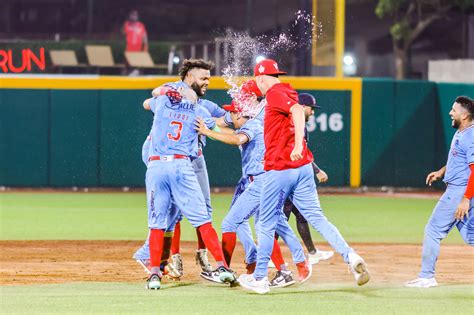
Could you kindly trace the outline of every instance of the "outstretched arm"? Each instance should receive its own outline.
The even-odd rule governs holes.
[[[195,122],[195,130],[199,132],[199,134],[206,135],[206,136],[222,142],[231,145],[239,146],[245,143],[249,140],[247,136],[243,134],[233,134],[220,132],[216,130],[212,130],[207,127],[203,119],[199,118]]]

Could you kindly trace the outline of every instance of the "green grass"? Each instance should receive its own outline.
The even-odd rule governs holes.
[[[61,239],[84,240],[143,240],[147,233],[147,213],[144,193],[0,193],[0,217],[1,221],[0,240],[36,240]],[[358,197],[342,195],[338,196],[321,196],[321,201],[326,215],[339,229],[348,241],[357,242],[421,243],[423,238],[423,229],[436,203],[436,199],[390,198]],[[220,224],[228,209],[231,198],[230,194],[213,195],[212,201],[214,208],[214,225],[220,233]],[[195,232],[187,222],[183,226],[182,240],[195,240]],[[453,231],[444,242],[449,243],[463,243],[458,231]],[[317,232],[313,231],[316,240],[321,240]],[[294,218],[290,222],[294,225]]]
[[[63,314],[72,313],[143,314],[149,313],[166,314],[336,314],[470,314],[474,306],[474,285],[449,285],[428,289],[409,289],[385,285],[370,285],[358,288],[348,284],[329,284],[311,283],[283,289],[274,289],[267,295],[261,296],[239,288],[229,288],[217,285],[184,283],[167,285],[160,291],[148,291],[144,289],[144,283],[84,283],[55,285],[11,286],[0,288],[2,299],[2,314]]]

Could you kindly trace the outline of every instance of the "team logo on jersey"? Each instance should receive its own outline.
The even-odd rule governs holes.
[[[195,104],[188,102],[186,102],[188,101],[184,99],[179,102],[174,103],[170,101],[169,105],[168,102],[165,106],[173,110],[181,110],[194,112],[195,108]]]

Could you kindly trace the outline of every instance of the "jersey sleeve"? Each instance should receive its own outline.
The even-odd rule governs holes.
[[[160,96],[154,97],[152,98],[149,104],[151,111],[155,114],[157,109],[158,109],[162,106],[168,101],[168,97],[163,95],[164,96]]]
[[[257,130],[259,126],[257,126],[257,122],[254,120],[249,120],[248,122],[244,124],[244,126],[236,131],[236,134],[243,134],[247,136],[249,140],[249,142],[255,137]]]
[[[201,99],[201,105],[203,105],[209,112],[212,117],[219,118],[225,115],[226,113],[226,111],[215,103],[211,101],[203,99],[202,101]]]
[[[287,94],[280,91],[273,91],[267,95],[267,104],[269,104],[273,110],[275,110],[281,113],[288,114],[290,113],[290,110],[292,106],[298,103],[297,101],[289,97]]]
[[[232,123],[231,113],[226,111],[224,116],[223,119],[226,125],[232,127],[233,127],[233,121]]]

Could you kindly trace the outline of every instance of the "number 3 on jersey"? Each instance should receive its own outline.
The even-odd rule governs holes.
[[[178,121],[171,121],[170,124],[170,126],[175,128],[173,132],[173,134],[169,133],[167,135],[168,139],[175,141],[179,141],[181,136],[181,132],[183,127],[183,123]]]

